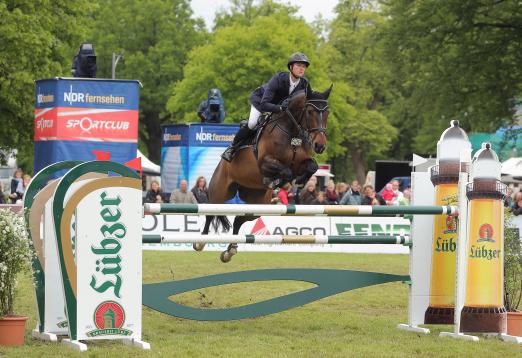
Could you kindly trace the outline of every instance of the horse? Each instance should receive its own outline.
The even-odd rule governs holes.
[[[209,203],[221,204],[234,197],[237,191],[241,200],[249,204],[269,204],[271,200],[273,189],[295,180],[295,185],[304,185],[317,170],[318,166],[312,155],[316,153],[320,154],[325,150],[327,142],[326,127],[329,111],[328,100],[332,87],[331,85],[324,93],[315,92],[308,94],[304,91],[298,91],[290,97],[287,110],[274,114],[259,131],[254,145],[243,146],[239,149],[231,162],[221,159],[212,176],[208,187]],[[205,224],[202,234],[208,234],[212,222],[220,223],[224,231],[230,230],[230,223],[225,216],[206,216]],[[233,234],[238,234],[240,227],[244,222],[255,220],[258,216],[235,216],[233,227]],[[237,244],[230,244],[226,251],[222,252],[220,257],[222,262],[228,262],[237,252]],[[204,244],[194,244],[194,249],[200,252],[203,248]]]

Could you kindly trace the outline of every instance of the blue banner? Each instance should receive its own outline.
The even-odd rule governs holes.
[[[35,108],[65,107],[82,108],[117,109],[138,110],[139,106],[139,82],[135,80],[84,79],[66,78],[57,78],[36,81],[36,99]]]

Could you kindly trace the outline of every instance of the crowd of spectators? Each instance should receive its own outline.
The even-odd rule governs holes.
[[[189,203],[193,204],[202,203],[208,203],[208,193],[206,179],[202,176],[200,176],[190,191],[188,189],[188,182],[185,180],[181,180],[178,188],[173,191],[168,197],[165,196],[161,189],[158,181],[152,181],[150,190],[147,191],[144,200],[145,203]]]
[[[23,197],[27,187],[31,180],[31,176],[23,173],[22,169],[16,169],[10,182],[10,188],[5,188],[0,181],[0,204],[19,204],[23,201]]]
[[[343,182],[336,183],[332,180],[328,181],[323,191],[319,189],[317,177],[312,176],[308,182],[301,188],[287,184],[279,189],[274,190],[272,204],[293,205],[291,204],[309,205],[409,205],[411,197],[411,188],[407,187],[401,192],[399,181],[394,180],[387,184],[380,192],[376,192],[372,185],[367,184],[362,187],[357,180],[353,180],[350,185]],[[163,194],[158,181],[152,181],[150,190],[146,192],[144,203],[209,203],[206,179],[201,175],[190,191],[186,180],[181,180],[178,188],[168,195]],[[11,183],[11,193],[9,197],[13,203],[21,200],[25,187],[30,180],[29,176],[18,170],[15,174]],[[514,215],[522,215],[522,190],[514,194],[512,189],[508,188],[505,204],[506,207],[510,208]]]
[[[411,193],[411,188],[406,188],[403,192],[399,190],[400,183],[395,180],[387,184],[380,194],[376,192],[372,185],[364,185],[362,188],[357,180],[352,181],[351,185],[341,182],[336,184],[333,180],[329,180],[325,186],[324,190],[320,190],[316,177],[312,176],[310,180],[300,189],[293,187],[289,184],[280,189],[275,191],[272,203],[310,205],[381,205],[409,205]]]

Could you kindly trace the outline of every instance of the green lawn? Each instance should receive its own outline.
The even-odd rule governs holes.
[[[407,322],[407,285],[400,283],[388,283],[336,295],[292,310],[266,317],[230,322],[198,322],[173,318],[143,307],[143,339],[151,344],[151,351],[143,351],[114,342],[89,342],[89,351],[80,355],[87,357],[146,356],[185,357],[336,357],[410,357],[414,356],[437,357],[507,357],[522,356],[522,347],[492,339],[483,339],[478,343],[437,338],[441,330],[450,330],[449,326],[431,326],[432,334],[426,336],[398,331],[395,325]],[[160,252],[144,251],[144,283],[156,282],[200,276],[208,274],[263,268],[336,268],[402,274],[408,274],[408,257],[404,255],[322,254],[298,253],[240,253],[228,264],[219,263],[218,252]],[[236,284],[199,290],[176,296],[175,301],[188,305],[211,307],[228,307],[250,303],[310,287],[310,284],[302,282],[272,281],[243,284]],[[0,356],[17,357],[68,357],[74,355],[74,351],[59,344],[42,343],[30,338],[30,331],[36,324],[35,301],[30,281],[27,276],[22,282],[16,311],[30,316],[27,330],[26,345],[19,348],[0,347]]]

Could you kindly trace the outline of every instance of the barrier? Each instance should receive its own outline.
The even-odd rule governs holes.
[[[459,237],[465,234],[467,203],[461,200],[459,209],[451,206],[432,206],[429,201],[429,181],[424,173],[413,174],[414,204],[427,204],[408,207],[338,207],[322,206],[204,205],[147,205],[145,212],[160,212],[221,215],[413,215],[412,235],[381,235],[368,238],[339,235],[200,235],[168,235],[142,236],[139,228],[142,212],[140,182],[134,172],[118,164],[109,162],[68,162],[51,166],[36,176],[28,189],[24,206],[30,210],[27,219],[33,241],[43,240],[45,245],[55,242],[55,250],[58,254],[54,262],[60,273],[60,280],[48,275],[53,262],[53,249],[39,256],[33,267],[41,267],[42,281],[37,289],[40,324],[34,334],[37,338],[48,339],[53,332],[48,332],[47,317],[39,311],[67,312],[66,324],[70,339],[65,341],[76,349],[85,350],[86,346],[78,340],[101,339],[122,339],[125,343],[148,349],[149,345],[141,341],[141,296],[144,305],[169,315],[196,320],[228,320],[250,318],[283,311],[332,295],[362,287],[389,282],[399,281],[411,283],[410,292],[409,323],[400,328],[428,334],[427,329],[418,326],[419,312],[423,316],[427,306],[426,294],[414,288],[419,285],[429,284],[429,261],[425,255],[431,251],[431,228],[433,216],[459,213]],[[212,243],[233,242],[289,244],[311,243],[354,244],[399,244],[414,247],[410,254],[410,275],[401,275],[345,270],[283,269],[237,272],[163,283],[141,285],[141,242]],[[233,283],[265,280],[295,280],[315,283],[317,287],[249,305],[224,309],[199,309],[174,303],[168,297],[196,289]],[[64,300],[61,307],[55,291],[53,297],[45,286],[58,283],[62,288]],[[67,168],[71,168],[59,181],[47,183],[50,175]],[[44,232],[41,236],[39,221],[43,214]],[[126,321],[115,319],[124,309]],[[115,177],[107,177],[109,172],[120,173]],[[464,186],[467,179],[463,176],[459,185]],[[133,267],[123,266],[132,261]],[[119,300],[124,296],[131,301]]]
[[[228,244],[232,243],[269,244],[396,244],[409,246],[412,239],[408,236],[400,236],[382,235],[367,237],[343,235],[246,235],[234,235],[220,234],[219,236],[213,235],[183,234],[184,235],[174,234],[168,235],[142,235],[142,242],[145,243],[224,243]]]
[[[239,204],[144,204],[144,212],[147,214],[189,214],[212,215],[256,216],[269,215],[293,215],[312,216],[316,215],[335,216],[370,216],[393,215],[454,215],[458,214],[458,208],[455,206],[376,206],[362,205],[358,206],[346,205],[287,205]]]

